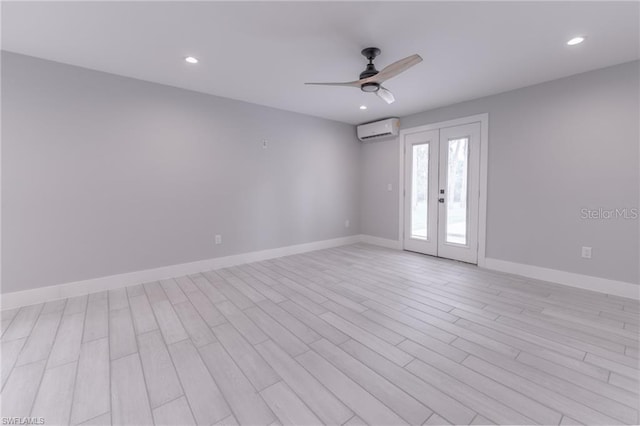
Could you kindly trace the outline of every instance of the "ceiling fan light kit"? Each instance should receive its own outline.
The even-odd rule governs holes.
[[[377,83],[364,83],[363,85],[362,83],[361,90],[364,92],[376,92],[380,89],[380,85]]]
[[[374,93],[388,104],[394,103],[395,99],[392,93],[380,84],[385,81],[394,77],[422,61],[422,58],[417,54],[415,54],[395,62],[385,68],[381,71],[378,71],[373,63],[374,59],[381,53],[381,49],[374,47],[362,49],[361,53],[369,62],[364,70],[359,76],[359,80],[350,82],[330,83],[304,83],[310,85],[343,86],[359,87],[363,92]]]

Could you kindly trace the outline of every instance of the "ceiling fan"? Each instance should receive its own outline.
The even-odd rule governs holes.
[[[308,85],[343,86],[359,87],[362,91],[375,93],[379,97],[389,104],[393,103],[395,99],[392,93],[381,85],[385,81],[394,77],[422,61],[421,55],[415,54],[407,57],[385,67],[382,71],[378,71],[374,66],[373,61],[381,52],[380,48],[372,47],[362,49],[361,53],[369,62],[357,81],[329,83],[304,83]]]

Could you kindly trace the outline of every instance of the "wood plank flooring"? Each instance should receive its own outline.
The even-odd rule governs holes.
[[[141,425],[150,424],[332,425],[545,424],[639,424],[639,302],[480,269],[466,264],[362,244],[355,244],[149,283],[2,312],[2,417],[44,417],[46,424]]]

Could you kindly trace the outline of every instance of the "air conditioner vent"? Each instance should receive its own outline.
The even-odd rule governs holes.
[[[399,118],[391,118],[384,120],[365,124],[357,126],[357,135],[359,140],[364,141],[368,141],[376,139],[383,139],[395,137],[399,134]]]
[[[382,133],[377,135],[365,136],[364,136],[360,139],[364,140],[381,137],[392,135],[392,133],[390,132],[385,132],[387,133]]]

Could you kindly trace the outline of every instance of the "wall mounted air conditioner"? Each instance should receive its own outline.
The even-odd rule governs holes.
[[[357,126],[357,136],[360,141],[371,141],[396,137],[399,133],[399,118],[391,118]]]

